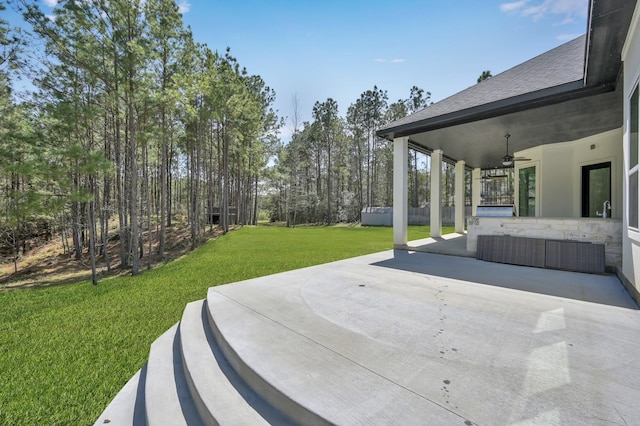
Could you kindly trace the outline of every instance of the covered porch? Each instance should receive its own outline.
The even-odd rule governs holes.
[[[392,141],[394,149],[394,200],[393,209],[394,247],[404,249],[430,251],[437,247],[455,243],[459,252],[461,239],[442,239],[442,166],[444,161],[455,165],[455,230],[464,237],[466,255],[476,255],[478,235],[499,235],[600,244],[604,246],[606,263],[611,269],[620,269],[623,200],[621,175],[624,169],[622,143],[622,87],[616,83],[621,64],[611,52],[620,51],[628,23],[624,10],[607,10],[608,5],[592,4],[591,28],[588,36],[580,37],[380,129],[378,135]],[[431,165],[430,182],[430,220],[432,243],[407,242],[408,170],[408,151],[410,147],[429,152]],[[483,191],[487,171],[510,170],[497,177],[508,180],[507,188],[511,191],[513,214],[506,217],[484,217],[477,209],[492,203]],[[465,171],[471,169],[471,193],[465,193]],[[472,216],[464,214],[465,198],[471,200]],[[598,20],[605,15],[607,23]]]
[[[620,266],[621,245],[622,184],[616,177],[622,173],[622,138],[618,90],[611,91],[554,105],[534,109],[394,138],[394,204],[393,208],[394,244],[396,248],[408,248],[426,245],[407,242],[408,179],[408,150],[413,144],[429,151],[431,159],[430,188],[431,197],[430,210],[431,238],[442,238],[442,165],[444,161],[455,162],[455,231],[462,234],[467,230],[466,247],[469,255],[475,255],[478,235],[512,235],[582,241],[606,244],[608,266]],[[508,170],[504,166],[512,168],[510,174],[499,172],[498,178],[511,180],[505,186],[511,190],[513,217],[486,217],[477,211],[492,203],[483,191],[484,171]],[[471,194],[466,193],[465,170],[472,168]],[[597,114],[597,119],[590,117],[603,103],[611,106],[606,113]],[[471,197],[472,216],[465,216],[465,197]],[[501,164],[509,154],[516,159],[509,165]],[[510,147],[507,153],[504,133],[510,133]],[[553,124],[553,117],[563,117],[560,123]]]

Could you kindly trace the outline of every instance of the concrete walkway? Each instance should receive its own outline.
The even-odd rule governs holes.
[[[600,276],[488,263],[469,258],[398,250],[365,256],[210,289],[208,298],[217,326],[240,357],[283,393],[302,397],[310,410],[336,424],[418,424],[547,425],[640,424],[640,312],[615,276]]]

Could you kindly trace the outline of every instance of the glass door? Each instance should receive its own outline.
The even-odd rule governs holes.
[[[518,202],[518,212],[519,216],[528,217],[535,217],[536,193],[536,170],[535,166],[530,167],[519,169],[518,176],[519,182],[518,193],[519,191]]]
[[[607,162],[582,167],[582,217],[602,217],[605,201],[611,202],[611,162]],[[611,210],[607,210],[607,217],[611,217]]]

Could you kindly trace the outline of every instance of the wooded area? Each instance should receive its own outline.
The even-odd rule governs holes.
[[[54,16],[45,16],[35,0],[14,0],[8,4],[24,17],[24,28],[12,28],[5,20],[0,21],[0,223],[0,247],[16,262],[33,239],[61,238],[67,252],[79,259],[88,252],[96,283],[96,257],[105,260],[106,266],[130,269],[133,275],[164,255],[166,230],[177,220],[189,224],[192,249],[203,241],[203,234],[217,225],[226,233],[231,223],[256,224],[261,211],[274,221],[284,221],[288,224],[358,222],[362,207],[392,205],[392,144],[375,136],[377,127],[428,105],[431,94],[413,86],[407,99],[389,103],[387,92],[376,87],[366,91],[349,107],[345,118],[340,117],[337,103],[331,98],[313,105],[313,121],[300,123],[297,99],[293,98],[292,138],[283,144],[278,133],[286,122],[274,110],[275,93],[259,75],[251,75],[226,48],[222,54],[196,42],[189,28],[185,28],[175,0],[70,0],[57,2]],[[410,157],[411,204],[418,206],[427,203],[427,157],[414,152]],[[106,249],[109,240],[119,243],[119,257],[111,260]],[[157,249],[151,248],[152,233],[160,238]]]
[[[392,206],[393,161],[392,144],[387,140],[377,137],[375,132],[381,126],[429,105],[430,94],[415,86],[411,88],[409,98],[389,104],[387,92],[374,86],[373,90],[367,90],[348,108],[346,118],[339,117],[337,104],[331,97],[323,102],[316,102],[313,108],[313,122],[297,123],[297,100],[293,99],[292,139],[289,143],[278,148],[276,165],[268,175],[273,189],[265,201],[264,206],[273,221],[286,221],[288,225],[304,223],[315,223],[358,222],[364,206]],[[410,157],[411,201],[415,206],[424,205],[428,199],[426,182],[430,160],[414,151]]]

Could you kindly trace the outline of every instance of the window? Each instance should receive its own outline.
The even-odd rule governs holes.
[[[639,89],[637,85],[631,97],[630,107],[629,151],[628,192],[628,226],[634,228],[638,228],[638,212],[639,208],[638,191],[638,147],[639,125]]]
[[[535,166],[524,168],[519,170],[519,195],[518,200],[519,216],[530,217],[535,217],[536,183],[536,175]]]
[[[635,168],[638,164],[638,146],[639,140],[638,136],[639,130],[639,89],[637,85],[631,98],[630,113],[630,145],[629,149],[630,155],[630,168]]]
[[[582,166],[582,217],[602,217],[605,212],[604,202],[611,202],[611,162]],[[614,212],[610,211],[606,211],[608,218]]]
[[[638,228],[638,172],[637,170],[629,176],[629,182],[629,226],[634,228]],[[635,206],[635,208],[632,207]]]

